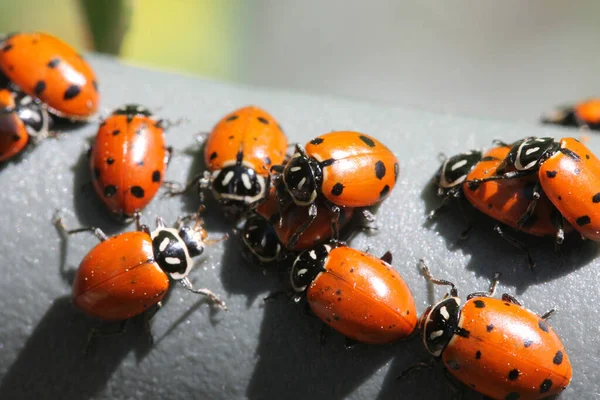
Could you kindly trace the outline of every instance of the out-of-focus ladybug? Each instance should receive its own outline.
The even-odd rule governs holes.
[[[189,291],[206,296],[221,308],[225,308],[225,303],[208,289],[195,289],[188,277],[193,265],[193,258],[203,253],[205,244],[215,241],[208,239],[199,216],[193,227],[178,223],[175,229],[165,227],[163,220],[157,217],[157,227],[153,232],[145,225],[140,226],[138,231],[127,232],[109,238],[98,228],[83,228],[68,230],[59,215],[54,222],[65,236],[81,232],[91,232],[101,241],[83,259],[76,273],[73,286],[73,301],[75,306],[90,315],[106,321],[125,321],[155,306],[160,307],[160,302],[169,288],[169,278],[178,281]]]
[[[538,176],[539,184],[533,192],[539,194],[534,196],[529,207],[529,213],[523,218],[525,222],[532,214],[539,202],[541,190],[570,224],[584,237],[596,241],[600,240],[600,210],[597,206],[600,201],[600,160],[584,145],[575,138],[563,138],[557,141],[553,138],[547,137],[542,138],[530,137],[514,144],[506,157],[498,167],[492,176],[481,179],[473,179],[468,185],[475,187],[485,182],[520,178],[533,174]]]
[[[600,130],[600,98],[593,98],[581,102],[573,106],[560,107],[549,114],[542,117],[542,123],[548,124],[552,124],[569,127],[587,128],[591,130]]]
[[[528,176],[517,179],[485,182],[479,185],[471,185],[471,181],[484,180],[493,174],[508,154],[513,145],[498,142],[496,146],[484,154],[478,151],[472,151],[449,158],[442,165],[436,174],[434,181],[438,188],[438,194],[444,197],[443,204],[450,198],[463,196],[479,211],[510,227],[528,234],[539,236],[555,236],[557,244],[564,240],[564,230],[571,231],[572,227],[568,224],[564,225],[562,216],[545,195],[536,189],[538,182],[536,176]],[[533,214],[529,215],[529,205],[536,196],[540,196]],[[429,215],[433,216],[439,210],[435,210]]]
[[[308,227],[318,214],[316,200],[321,193],[326,205],[334,212],[333,225],[337,229],[337,218],[342,207],[368,207],[376,204],[388,197],[395,185],[399,172],[399,164],[397,158],[387,147],[377,140],[363,133],[350,131],[335,131],[317,137],[308,142],[304,148],[296,145],[296,152],[285,166],[277,166],[272,169],[278,173],[274,179],[282,205],[292,201],[298,206],[310,206]],[[285,187],[286,191],[280,190],[281,186]]]
[[[434,357],[440,357],[449,373],[475,390],[494,399],[538,399],[557,394],[569,385],[572,375],[572,368],[563,344],[546,320],[552,312],[541,317],[526,309],[512,295],[504,294],[501,299],[492,298],[499,280],[497,274],[489,292],[477,292],[469,295],[461,309],[457,288],[450,282],[433,278],[427,267],[420,261],[427,279],[434,284],[451,286],[450,295],[446,295],[440,302],[426,309],[419,321],[425,347]]]
[[[301,253],[294,262],[291,274],[291,283],[295,292],[305,295],[312,311],[328,325],[348,338],[362,343],[381,344],[388,343],[407,338],[415,329],[417,322],[416,307],[410,290],[398,272],[390,265],[391,253],[387,253],[380,259],[369,254],[348,247],[323,244]]]
[[[242,254],[247,260],[253,263],[265,266],[280,261],[284,256],[281,244],[273,226],[267,219],[258,214],[254,214],[245,220],[243,227],[239,230],[238,235],[242,242]]]
[[[163,121],[155,119],[149,110],[139,105],[131,104],[117,109],[101,124],[91,150],[90,167],[95,191],[117,220],[122,221],[129,221],[152,200],[162,183],[171,152],[170,148],[166,147],[163,128]]]
[[[232,112],[219,121],[207,138],[204,147],[204,159],[208,170],[193,179],[183,190],[171,189],[172,194],[182,193],[198,182],[201,190],[210,188],[214,197],[221,205],[225,214],[232,219],[238,219],[240,215],[257,205],[266,196],[269,185],[269,168],[275,164],[282,164],[285,160],[288,143],[287,139],[281,127],[273,117],[264,110],[255,106],[248,106]]]
[[[9,36],[5,39],[0,50],[0,70],[17,86],[27,94],[40,100],[47,105],[49,111],[57,116],[76,120],[86,120],[98,111],[99,101],[98,87],[95,74],[89,64],[70,46],[56,37],[43,33],[20,33]]]
[[[38,142],[49,136],[49,129],[51,121],[45,107],[29,96],[21,92],[16,92],[6,89],[0,89],[0,162],[8,160],[21,152],[29,142]]]

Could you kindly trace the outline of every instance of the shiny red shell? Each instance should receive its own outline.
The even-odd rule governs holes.
[[[134,231],[121,234],[110,238],[100,243],[89,252],[82,261],[76,274],[73,286],[73,303],[80,309],[90,315],[107,321],[128,319],[143,312],[160,301],[164,296],[169,287],[169,278],[154,260],[153,248],[150,236],[143,232]]]
[[[551,236],[556,234],[557,228],[554,222],[559,212],[543,192],[536,206],[534,214],[527,223],[519,227],[517,223],[520,217],[525,214],[532,199],[533,188],[537,180],[537,176],[529,176],[521,178],[489,181],[481,184],[475,188],[470,188],[467,182],[463,184],[463,192],[466,199],[481,212],[515,229],[537,236]],[[510,151],[510,147],[503,146],[493,148],[483,155],[482,159],[468,174],[466,180],[484,179],[494,175],[497,168]],[[566,223],[564,227],[566,232],[571,231],[572,227]]]
[[[164,133],[160,123],[150,117],[139,115],[111,115],[100,126],[92,148],[90,163],[94,189],[99,197],[113,214],[118,219],[128,218],[144,208],[152,199],[161,186],[167,166],[168,154],[165,144]]]
[[[388,197],[395,185],[399,172],[399,164],[397,158],[386,146],[374,138],[363,133],[350,131],[338,131],[328,133],[317,137],[306,144],[305,149],[307,155],[326,165],[322,169],[322,182],[321,191],[326,198],[336,205],[354,207],[364,207],[374,205]]]
[[[56,37],[43,33],[20,33],[8,37],[4,42],[0,51],[0,70],[15,84],[24,92],[39,99],[46,104],[51,112],[60,116],[75,119],[86,119],[97,112],[99,105],[99,96],[95,73],[87,62],[70,46]]]
[[[596,125],[600,124],[600,99],[596,98],[587,100],[576,105],[574,108],[575,117],[580,124],[589,125]]]
[[[328,208],[319,202],[317,206],[318,210],[316,218],[308,228],[300,235],[296,244],[293,248],[289,248],[290,241],[292,237],[304,223],[308,220],[309,206],[299,206],[292,202],[288,203],[282,211],[282,223],[280,226],[278,218],[273,221],[273,217],[280,212],[279,207],[278,199],[275,188],[271,188],[269,197],[256,208],[256,213],[260,215],[271,222],[278,238],[282,245],[290,250],[300,251],[328,241],[333,236],[331,221],[335,214]],[[351,220],[354,213],[355,209],[350,207],[342,207],[338,222],[338,229],[343,230]]]
[[[268,176],[270,166],[282,164],[285,160],[288,143],[287,138],[276,120],[264,110],[255,106],[248,106],[234,111],[221,119],[213,129],[206,141],[204,152],[204,157],[207,168],[211,171],[219,170],[226,166],[235,164],[239,151],[243,153],[243,162],[258,174],[264,176]]]
[[[562,138],[560,142],[560,148],[569,150],[571,155],[558,151],[545,160],[539,167],[538,175],[542,188],[547,196],[570,224],[585,237],[592,240],[600,241],[600,189],[600,161],[584,144],[573,138]]]
[[[458,379],[481,393],[495,399],[538,399],[558,393],[568,386],[572,376],[572,368],[563,344],[558,336],[547,323],[534,313],[518,305],[494,298],[478,297],[469,300],[463,305],[458,325],[462,333],[454,335],[442,353],[442,360],[449,372]]]
[[[324,271],[319,274],[308,287],[306,291],[306,298],[313,312],[327,324],[348,338],[364,343],[379,344],[389,343],[406,338],[414,331],[417,323],[416,309],[412,293],[398,272],[387,263],[369,254],[347,247],[338,247],[331,250],[324,264]]]
[[[6,89],[0,89],[0,162],[5,161],[13,157],[22,151],[26,146],[29,140],[29,136],[24,122],[19,117],[16,111],[14,111],[15,101],[12,92]]]

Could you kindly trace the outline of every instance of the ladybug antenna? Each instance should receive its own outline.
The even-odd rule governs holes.
[[[422,258],[419,261],[419,266],[423,273],[426,279],[430,282],[436,285],[451,286],[450,292],[451,297],[458,297],[458,292],[455,286],[452,282],[446,280],[438,279],[434,278],[429,269]]]

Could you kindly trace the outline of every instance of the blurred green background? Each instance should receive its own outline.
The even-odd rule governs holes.
[[[131,64],[190,73],[208,78],[239,83],[379,101],[441,112],[488,118],[536,122],[540,114],[557,105],[600,94],[598,44],[600,40],[600,0],[502,0],[457,0],[450,2],[435,0],[0,0],[0,32],[25,31],[45,31],[64,39],[78,49],[112,54]]]

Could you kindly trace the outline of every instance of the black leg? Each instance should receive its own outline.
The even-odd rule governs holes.
[[[517,221],[517,226],[520,227],[524,226],[534,214],[537,203],[541,196],[541,186],[539,180],[537,180],[533,188],[532,201],[530,202],[526,211]]]
[[[535,267],[535,263],[530,253],[528,248],[523,243],[512,237],[508,235],[503,231],[499,225],[495,225],[494,229],[498,234],[510,244],[526,253],[528,261],[528,265],[532,271]]]
[[[506,302],[521,306],[521,304],[514,296],[505,293],[505,294],[502,295],[502,300]]]
[[[70,235],[83,232],[91,232],[101,241],[107,240],[107,236],[104,233],[100,228],[92,227],[85,227],[74,229],[68,230],[63,220],[58,211],[56,212],[53,218],[53,222],[56,227],[59,231],[64,237],[68,237]]]
[[[468,295],[466,299],[470,299],[476,297],[490,297],[494,296],[497,286],[499,282],[500,273],[495,273],[493,279],[487,292],[474,292]]]
[[[168,181],[163,181],[163,186],[168,190],[167,194],[171,196],[181,195],[187,192],[191,188],[197,184],[205,177],[205,172],[202,173],[195,176],[183,186],[178,182]]]
[[[445,280],[434,278],[431,273],[429,269],[422,259],[419,260],[419,265],[426,279],[430,282],[436,285],[449,286],[451,287],[450,294],[454,297],[458,297],[458,292],[455,286],[452,282]]]
[[[387,251],[380,259],[388,264],[392,265],[393,257],[391,251]]]
[[[147,311],[145,315],[144,316],[144,323],[145,329],[148,335],[149,342],[150,346],[154,344],[154,337],[152,332],[151,323],[151,322],[156,314],[162,307],[162,303],[158,302],[151,310]]]
[[[438,361],[434,358],[432,358],[427,362],[420,362],[413,365],[407,368],[402,371],[401,372],[396,379],[401,380],[405,379],[415,372],[420,370],[427,369],[432,369]]]
[[[550,318],[556,311],[555,309],[551,309],[551,310],[547,312],[541,316],[541,319],[546,320]]]
[[[294,249],[295,246],[300,237],[313,222],[316,218],[317,214],[317,206],[313,202],[309,208],[308,218],[303,225],[296,230],[290,239],[287,248],[290,249]]]

